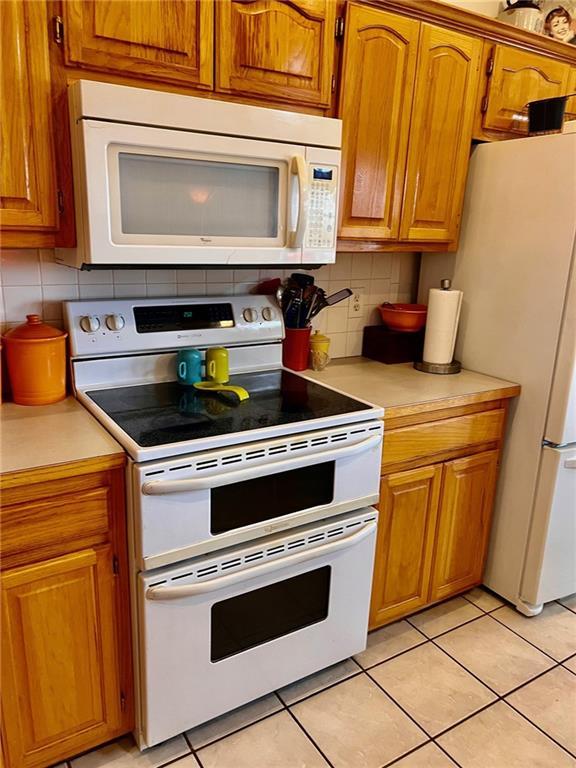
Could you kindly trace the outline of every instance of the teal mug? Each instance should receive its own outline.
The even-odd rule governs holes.
[[[187,385],[192,385],[202,380],[202,355],[197,349],[187,348],[179,351],[177,355],[177,377],[180,384]]]

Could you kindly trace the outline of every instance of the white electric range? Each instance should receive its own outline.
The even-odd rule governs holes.
[[[65,304],[75,394],[128,452],[128,515],[137,700],[136,738],[141,748],[152,745],[353,654],[365,648],[377,513],[370,505],[378,500],[383,424],[383,410],[281,368],[282,319],[273,298],[262,296],[72,301]],[[176,382],[177,349],[192,346],[203,352],[213,345],[229,349],[231,382],[247,388],[250,399],[240,402],[232,395],[205,394]]]

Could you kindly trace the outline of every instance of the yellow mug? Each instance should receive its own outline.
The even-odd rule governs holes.
[[[228,349],[221,347],[207,349],[205,358],[206,372],[207,378],[211,381],[218,384],[226,384],[229,380],[229,362]]]

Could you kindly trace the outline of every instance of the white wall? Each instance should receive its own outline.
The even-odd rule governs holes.
[[[62,324],[62,301],[83,298],[100,298],[223,295],[249,293],[260,280],[269,277],[285,277],[295,270],[254,269],[218,270],[110,270],[80,271],[55,263],[53,250],[32,250],[0,249],[0,326],[2,330],[24,322],[26,314],[37,313],[47,322],[57,326]],[[363,326],[380,322],[376,306],[385,301],[413,301],[418,279],[419,257],[415,254],[341,254],[337,255],[337,263],[313,271],[316,283],[329,294],[346,287],[351,287],[359,299],[355,303],[352,298],[321,313],[315,322],[315,327],[328,334],[332,340],[331,349],[333,357],[360,355]]]
[[[464,9],[492,17],[496,17],[503,6],[506,4],[500,0],[442,0],[445,2],[452,5],[460,7]]]

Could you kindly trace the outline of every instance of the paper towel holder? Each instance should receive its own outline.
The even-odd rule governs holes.
[[[448,363],[431,363],[423,361],[414,362],[414,368],[422,372],[434,374],[446,375],[459,373],[461,370],[461,363],[455,359]],[[451,286],[451,279],[441,279],[440,286],[442,290],[450,290]]]

